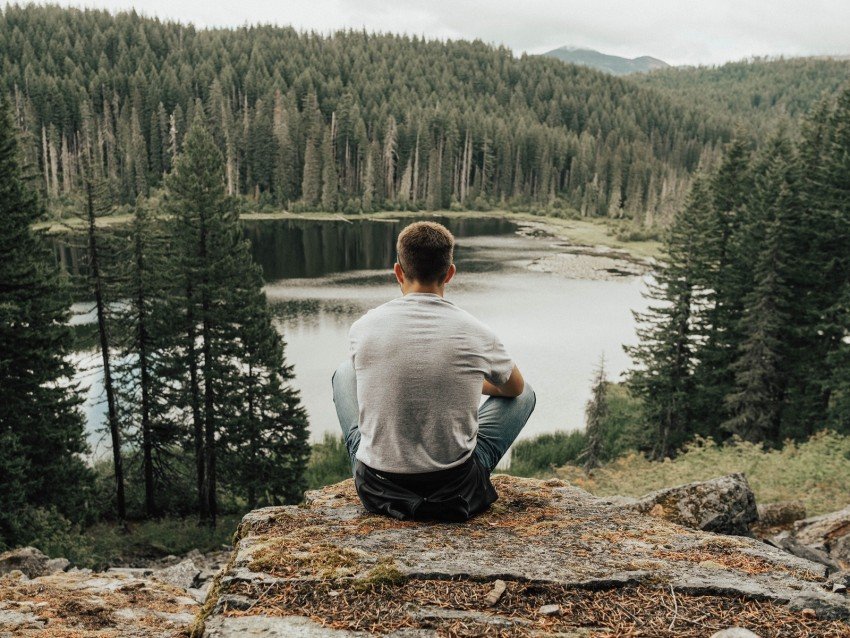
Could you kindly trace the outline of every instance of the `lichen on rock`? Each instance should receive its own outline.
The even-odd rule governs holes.
[[[850,636],[848,598],[827,590],[825,567],[788,554],[752,538],[726,536],[684,527],[593,496],[559,480],[542,481],[494,475],[500,498],[490,510],[465,523],[401,522],[367,513],[360,505],[350,480],[308,494],[306,505],[266,508],[249,513],[240,525],[234,557],[222,575],[195,635],[220,638],[247,635],[355,636],[381,634],[403,636],[470,635],[526,636],[578,632],[586,636],[619,635],[639,628],[653,636],[705,636],[734,625],[759,631],[762,617],[792,628],[796,625],[822,637]],[[495,604],[487,602],[495,581],[503,580],[506,588]],[[559,614],[542,614],[539,609],[561,609]]]

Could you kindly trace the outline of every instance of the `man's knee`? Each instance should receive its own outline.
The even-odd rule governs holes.
[[[342,384],[351,382],[355,378],[355,374],[353,366],[350,360],[344,360],[338,367],[333,374],[331,379],[333,387],[337,387]]]

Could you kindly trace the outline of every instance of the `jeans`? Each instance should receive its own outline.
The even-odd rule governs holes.
[[[522,393],[516,398],[490,397],[479,407],[478,416],[479,429],[474,453],[482,466],[491,473],[520,433],[533,411],[536,404],[536,396],[530,385],[526,382]],[[332,377],[333,397],[340,425],[353,468],[356,462],[355,455],[360,444],[359,411],[355,370],[351,362],[347,361],[339,366]]]

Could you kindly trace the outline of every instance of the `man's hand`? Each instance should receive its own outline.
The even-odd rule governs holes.
[[[509,378],[503,385],[497,386],[484,379],[483,385],[482,394],[489,396],[496,396],[510,398],[518,397],[524,391],[524,380],[517,366],[515,365]]]

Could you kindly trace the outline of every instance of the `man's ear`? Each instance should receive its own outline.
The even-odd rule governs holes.
[[[402,267],[397,261],[394,265],[393,270],[396,278],[399,285],[404,285],[404,273]]]
[[[453,277],[455,275],[456,271],[456,266],[452,263],[449,268],[447,272],[446,276],[443,281],[443,285],[447,284]]]

